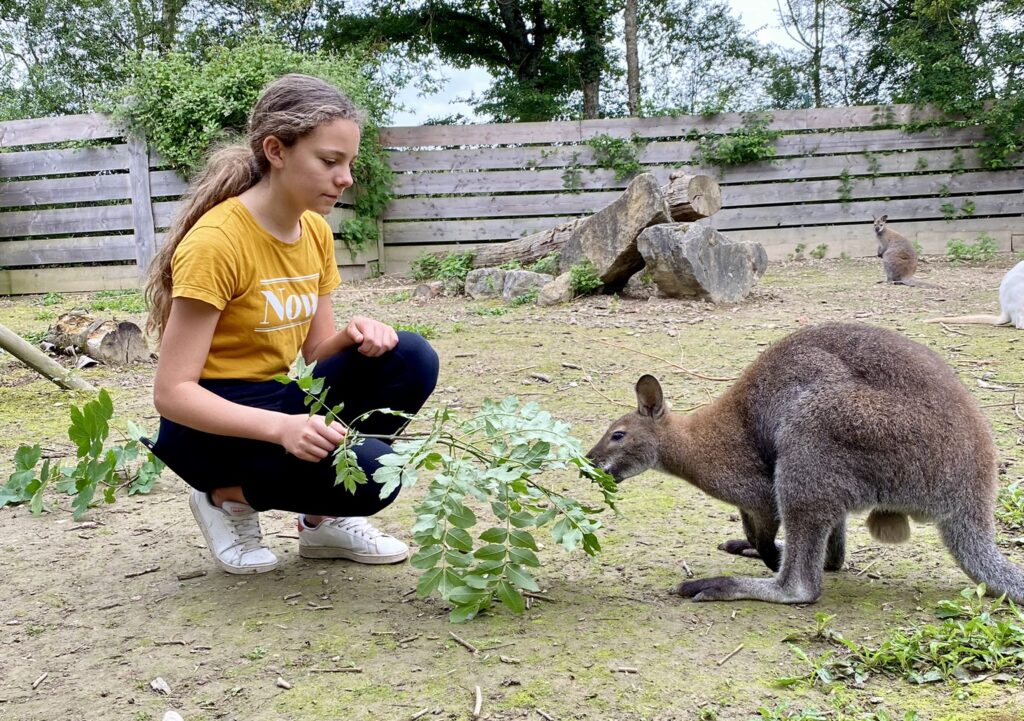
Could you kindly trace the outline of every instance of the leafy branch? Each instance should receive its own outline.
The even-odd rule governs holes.
[[[421,546],[409,562],[422,571],[416,592],[423,597],[436,593],[453,606],[450,617],[453,622],[470,620],[497,600],[518,613],[526,608],[522,592],[540,590],[529,569],[540,567],[537,542],[531,530],[550,526],[551,538],[569,552],[579,548],[592,557],[601,550],[596,534],[602,525],[597,516],[606,509],[615,509],[617,486],[610,476],[591,464],[584,455],[579,441],[569,435],[570,427],[533,403],[521,405],[518,398],[508,397],[499,402],[487,400],[473,417],[460,421],[447,406],[423,417],[385,409],[371,411],[352,422],[352,426],[371,413],[387,413],[429,424],[427,430],[394,440],[392,452],[377,459],[381,466],[373,475],[383,499],[400,487],[414,486],[423,471],[432,473],[426,493],[415,509],[414,540]],[[543,473],[571,471],[595,484],[602,500],[599,505],[585,504],[540,482]],[[315,365],[297,361],[295,381],[304,392],[313,414],[327,407],[323,380],[311,377]],[[335,454],[339,483],[351,491],[367,478],[353,462],[343,467],[336,461],[366,436],[350,430]],[[478,523],[481,503],[496,520],[475,538],[471,531]],[[328,420],[336,419],[341,406],[326,410]],[[294,380],[281,376],[282,383]]]

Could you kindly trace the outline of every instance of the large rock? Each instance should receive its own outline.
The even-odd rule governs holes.
[[[637,236],[648,226],[669,222],[671,216],[670,209],[657,180],[653,175],[644,173],[634,178],[620,197],[598,212],[577,222],[561,249],[560,269],[564,271],[586,259],[591,260],[607,291],[614,292],[620,289],[630,277],[644,266],[644,260],[637,249]]]
[[[523,270],[513,270],[505,272],[505,281],[502,294],[503,300],[510,301],[526,294],[535,289],[539,289],[554,279],[552,275]]]
[[[733,242],[714,229],[702,224],[671,223],[654,226],[643,231],[637,241],[638,252],[643,258],[660,292],[669,297],[703,297],[715,302],[739,302],[747,296],[767,267],[767,255],[761,244],[754,242]]]
[[[542,287],[538,296],[537,303],[540,306],[548,306],[566,303],[572,300],[574,295],[571,282],[571,273],[566,272],[560,275],[552,281]]]
[[[506,271],[499,268],[479,268],[470,271],[467,275],[465,283],[465,292],[471,299],[489,298],[498,297],[503,293]]]

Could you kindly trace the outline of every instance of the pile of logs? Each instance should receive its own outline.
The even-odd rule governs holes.
[[[559,260],[559,273],[567,274],[570,268],[585,260],[590,260],[608,293],[620,291],[632,275],[647,269],[661,294],[671,297],[702,297],[715,302],[737,302],[745,297],[766,269],[768,257],[759,243],[731,241],[706,223],[694,222],[710,217],[722,206],[720,186],[710,176],[676,173],[671,174],[668,184],[661,186],[652,174],[643,174],[636,177],[617,200],[598,212],[516,240],[478,249],[472,259],[475,268],[492,268],[517,260],[523,267],[557,251]]]

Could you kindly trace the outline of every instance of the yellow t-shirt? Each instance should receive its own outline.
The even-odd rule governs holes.
[[[301,235],[294,243],[281,242],[263,228],[236,196],[212,208],[198,220],[177,246],[172,259],[173,297],[188,297],[208,303],[221,310],[201,379],[266,380],[289,369],[306,336],[320,296],[328,294],[341,283],[335,259],[333,234],[324,217],[309,210],[300,217]]]

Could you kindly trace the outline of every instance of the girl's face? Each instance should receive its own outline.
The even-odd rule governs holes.
[[[330,213],[342,192],[353,184],[352,167],[358,152],[360,140],[360,129],[353,120],[338,119],[322,125],[298,140],[290,147],[281,147],[279,163],[272,160],[273,172],[281,182],[278,187],[289,195],[294,205],[302,210],[311,210],[325,215]]]

